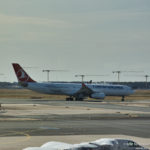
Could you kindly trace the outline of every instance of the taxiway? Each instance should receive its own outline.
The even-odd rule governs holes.
[[[77,135],[80,136],[85,135],[90,136],[95,135],[99,136],[100,135],[124,135],[132,137],[136,137],[145,138],[149,139],[150,144],[150,101],[119,102],[112,101],[112,102],[89,101],[85,101],[81,102],[79,101],[67,102],[63,100],[42,100],[34,99],[36,100],[28,99],[0,99],[1,106],[0,115],[0,138],[3,142],[3,138],[9,137],[7,139],[18,137],[26,138],[22,141],[29,141],[27,146],[39,146],[39,143],[29,142],[34,137],[38,137],[43,136],[48,137],[57,136],[61,136],[62,138],[66,136],[73,136]],[[16,143],[12,145],[16,145],[15,150],[17,150],[17,146],[20,142]],[[7,144],[6,149],[11,148]],[[10,141],[5,142],[9,143]]]

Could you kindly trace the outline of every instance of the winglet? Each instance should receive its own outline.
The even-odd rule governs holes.
[[[20,82],[35,82],[24,70],[20,65],[16,63],[12,63],[13,67],[17,77],[19,83]]]

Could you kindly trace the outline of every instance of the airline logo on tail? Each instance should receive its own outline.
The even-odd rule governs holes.
[[[24,73],[22,69],[21,69],[17,72],[17,76],[20,81],[28,81],[29,77],[29,76],[26,75],[25,72]]]
[[[35,82],[23,69],[19,64],[14,63],[12,64],[18,80],[20,82]]]

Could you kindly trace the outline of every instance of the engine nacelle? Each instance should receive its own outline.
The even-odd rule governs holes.
[[[90,98],[91,96],[91,98],[100,99],[104,99],[105,98],[105,94],[103,93],[95,93],[91,94]]]

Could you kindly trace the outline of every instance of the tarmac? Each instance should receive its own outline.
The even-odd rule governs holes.
[[[39,146],[49,141],[57,141],[69,143],[77,143],[91,141],[101,138],[113,138],[124,138],[131,139],[146,147],[150,148],[150,101],[146,100],[140,101],[130,101],[122,102],[114,101],[110,102],[100,101],[71,101],[57,100],[23,99],[0,99],[1,106],[0,111],[0,150],[20,150],[27,147]]]

